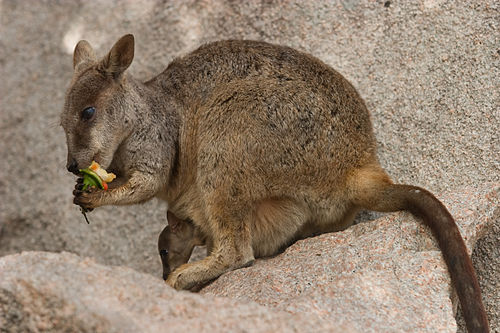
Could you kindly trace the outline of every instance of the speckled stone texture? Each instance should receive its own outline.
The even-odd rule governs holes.
[[[8,332],[34,332],[71,330],[81,332],[158,332],[167,330],[174,332],[450,332],[456,331],[450,283],[444,263],[429,231],[406,213],[390,214],[373,222],[361,223],[343,232],[327,234],[297,242],[275,258],[257,260],[254,266],[227,273],[202,290],[201,295],[175,291],[156,278],[125,267],[113,267],[98,265],[93,259],[85,259],[69,253],[25,252],[0,258],[0,327]],[[451,208],[469,247],[500,217],[499,203],[500,187],[497,183],[477,189],[467,189],[439,197]]]
[[[87,225],[76,207],[70,203],[74,177],[65,171],[66,150],[64,134],[58,124],[65,91],[72,77],[72,50],[79,39],[87,39],[94,45],[98,54],[102,56],[121,35],[132,32],[136,38],[136,55],[129,72],[145,80],[162,71],[174,57],[188,52],[204,42],[220,39],[235,38],[257,39],[287,45],[312,53],[344,74],[360,92],[372,113],[381,162],[396,181],[422,186],[434,192],[451,192],[460,187],[478,188],[489,182],[500,181],[500,39],[500,2],[492,0],[476,1],[429,0],[409,1],[380,1],[358,0],[330,1],[193,1],[28,1],[0,0],[0,256],[29,250],[48,251],[69,251],[107,265],[123,265],[161,277],[161,268],[156,251],[156,237],[164,226],[166,206],[155,201],[132,207],[103,207],[88,215],[92,224]],[[483,291],[491,302],[489,308],[491,326],[500,331],[500,298],[497,278],[500,274],[499,237],[497,228],[490,232],[476,259],[478,267],[484,270]]]
[[[224,298],[177,291],[165,285],[161,280],[125,267],[107,267],[69,253],[25,252],[19,254],[11,255],[0,258],[0,332],[92,332],[96,333],[121,332],[261,332],[342,332],[351,331],[349,327],[327,322],[312,315],[293,315],[283,311],[270,309],[251,302],[244,302]]]
[[[259,260],[251,267],[227,273],[204,289],[203,293],[229,297],[241,300],[251,300],[274,309],[279,309],[294,313],[310,313],[339,324],[353,324],[355,329],[365,332],[453,332],[457,329],[450,296],[452,292],[448,273],[440,252],[429,230],[406,213],[397,213],[369,222],[359,224],[339,233],[331,233],[300,241],[291,246],[282,254],[271,259]],[[469,188],[439,197],[449,208],[450,212],[454,215],[469,249],[500,217],[499,201],[500,188],[498,184],[475,189]]]

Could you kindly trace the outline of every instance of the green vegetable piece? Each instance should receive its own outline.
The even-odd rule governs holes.
[[[84,169],[80,169],[79,171],[83,176],[83,185],[82,190],[84,191],[92,187],[96,187],[100,189],[104,189],[103,183],[100,177],[92,170],[88,168]],[[87,223],[89,225],[89,221],[86,215],[88,211],[88,210],[81,207],[81,211],[84,216]]]
[[[88,188],[93,186],[102,189],[104,188],[103,183],[101,179],[94,171],[88,168],[84,169],[80,169],[79,171],[83,174],[83,186],[82,190],[87,190]]]

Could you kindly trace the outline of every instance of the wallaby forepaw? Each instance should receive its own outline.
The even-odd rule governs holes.
[[[102,190],[92,188],[84,191],[77,189],[73,191],[74,198],[73,203],[85,209],[92,209],[100,206],[100,203],[102,194]]]

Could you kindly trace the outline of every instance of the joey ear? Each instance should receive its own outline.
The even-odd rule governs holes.
[[[99,65],[99,70],[107,74],[111,75],[115,79],[119,78],[124,71],[130,66],[134,57],[134,36],[131,34],[127,34],[119,39],[114,45],[108,54],[104,58]]]
[[[167,218],[168,224],[172,233],[177,233],[181,229],[184,222],[172,213],[169,211],[167,211]]]
[[[93,49],[91,45],[85,40],[80,40],[77,44],[74,51],[73,58],[73,68],[76,69],[77,65],[85,61],[95,61],[96,57]]]

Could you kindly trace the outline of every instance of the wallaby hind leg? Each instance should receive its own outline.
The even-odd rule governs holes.
[[[250,209],[236,209],[230,212],[216,208],[211,210],[212,214],[209,218],[209,222],[213,237],[210,243],[211,250],[207,257],[197,262],[185,264],[181,266],[172,272],[167,279],[167,283],[171,286],[177,289],[193,289],[218,277],[228,271],[252,265],[254,258],[251,241],[250,226],[250,220],[253,216]]]
[[[409,185],[393,184],[378,165],[358,170],[352,179],[351,184],[353,189],[354,203],[364,208],[376,211],[387,212],[403,210],[407,210],[421,219],[430,228],[437,239],[461,304],[467,326],[469,332],[489,332],[489,326],[482,300],[478,281],[464,242],[459,230],[453,218],[444,205],[428,191],[422,188]]]

